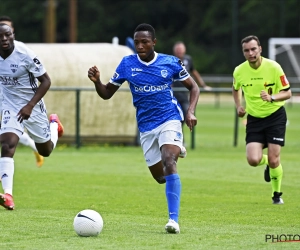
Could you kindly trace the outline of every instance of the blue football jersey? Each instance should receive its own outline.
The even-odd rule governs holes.
[[[177,57],[158,53],[155,53],[155,56],[153,60],[149,62],[142,61],[137,54],[125,56],[118,66],[115,73],[109,82],[120,87],[126,80],[128,82],[133,98],[133,104],[136,109],[136,118],[140,132],[145,132],[150,131],[169,120],[183,120],[183,116],[182,109],[173,95],[171,84],[175,81],[181,81],[186,79],[190,76],[183,64]]]

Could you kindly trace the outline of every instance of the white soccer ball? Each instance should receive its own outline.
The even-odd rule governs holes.
[[[93,210],[87,209],[81,211],[75,216],[73,224],[75,232],[80,236],[87,237],[92,236],[96,236],[102,231],[103,227],[103,220],[100,214]]]

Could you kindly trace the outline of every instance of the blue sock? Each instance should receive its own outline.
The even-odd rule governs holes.
[[[171,219],[172,219],[178,223],[179,210],[180,204],[181,184],[180,178],[178,174],[170,174],[172,175],[165,176],[166,182],[166,196],[168,205],[169,217]]]

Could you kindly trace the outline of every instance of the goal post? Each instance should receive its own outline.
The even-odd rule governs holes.
[[[268,42],[269,47],[268,50],[269,58],[279,63],[283,69],[292,87],[299,87],[300,79],[300,38],[270,38]]]

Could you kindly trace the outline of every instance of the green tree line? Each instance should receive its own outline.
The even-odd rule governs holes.
[[[188,54],[192,55],[196,67],[202,74],[231,74],[235,65],[244,61],[239,40],[250,34],[256,35],[260,38],[263,49],[263,56],[268,56],[268,39],[272,37],[300,37],[300,0],[142,0],[75,0],[77,7],[77,43],[111,43],[113,36],[118,36],[120,44],[125,44],[125,38],[133,35],[133,31],[137,25],[144,22],[152,25],[156,30],[157,43],[156,52],[171,54],[173,43],[179,40],[186,42]],[[14,20],[16,39],[28,43],[40,43],[45,42],[47,0],[12,0],[8,1],[1,1],[0,10],[0,15],[8,15]],[[69,7],[71,0],[55,0],[55,19],[56,43],[69,43]]]

